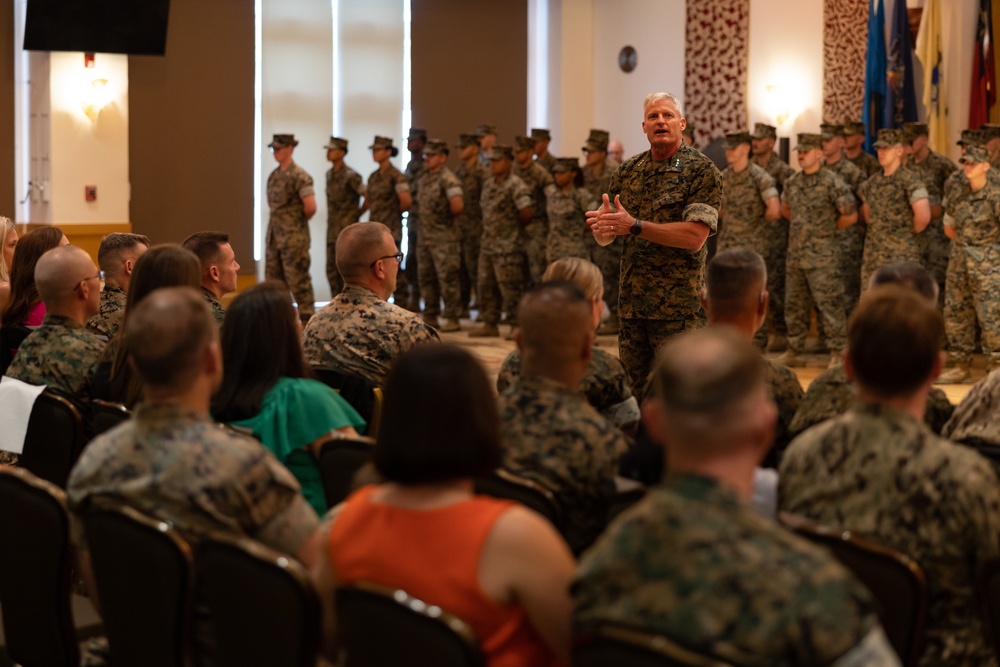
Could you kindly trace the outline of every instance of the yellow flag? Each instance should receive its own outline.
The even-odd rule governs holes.
[[[944,154],[948,152],[947,110],[945,104],[945,94],[941,27],[940,0],[927,0],[924,6],[916,42],[915,52],[923,66],[923,103],[926,108],[929,145],[932,150]]]

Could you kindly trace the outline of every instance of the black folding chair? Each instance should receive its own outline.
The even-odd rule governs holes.
[[[94,399],[91,404],[89,417],[90,433],[92,437],[99,435],[115,427],[128,420],[131,416],[131,412],[122,404],[98,399]]]
[[[78,408],[66,398],[46,390],[39,395],[34,404],[28,423],[23,450],[19,459],[19,464],[41,478],[65,489],[70,470],[81,452],[85,440],[83,419]]]
[[[315,378],[335,390],[365,419],[367,426],[365,434],[373,438],[377,437],[382,407],[382,390],[378,385],[367,378],[358,374],[330,366],[316,365],[311,367]]]
[[[15,355],[18,349],[24,340],[33,330],[24,326],[7,326],[5,327],[0,327],[0,375],[4,375],[12,362]]]
[[[355,476],[359,470],[371,461],[373,442],[370,438],[362,437],[356,438],[336,437],[328,440],[320,446],[319,463],[325,496],[328,507],[333,507],[343,501],[351,493]]]
[[[573,667],[608,667],[612,666],[645,667],[731,667],[730,663],[691,650],[666,637],[642,630],[612,625],[595,625],[578,630],[574,638],[573,657]]]
[[[562,526],[562,512],[554,493],[543,485],[535,481],[521,477],[504,469],[497,469],[492,476],[474,480],[474,487],[475,493],[518,502],[524,505],[545,517],[560,531]]]

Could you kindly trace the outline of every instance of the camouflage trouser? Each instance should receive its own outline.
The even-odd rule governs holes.
[[[424,306],[423,313],[428,316],[437,316],[440,312],[440,300],[444,301],[444,317],[450,319],[459,319],[462,307],[459,284],[460,258],[460,241],[433,244],[421,243],[417,246],[418,264],[420,273],[419,280]]]
[[[405,269],[401,267],[397,274],[397,282],[393,300],[396,305],[405,306],[408,300],[409,292],[409,281]],[[397,250],[401,250],[401,246],[403,230],[401,221],[383,223],[389,228],[395,242]],[[416,253],[413,252],[403,260],[408,266],[411,261],[416,264]],[[415,249],[415,245],[409,247]]]
[[[982,329],[982,351],[993,360],[1000,360],[1000,274],[1000,249],[975,248],[974,251],[981,255],[983,259],[973,259],[967,250],[955,244],[948,266],[944,311],[946,332],[949,344],[949,360],[958,366],[970,363],[975,344],[975,327],[977,319]]]
[[[883,248],[873,245],[871,229],[866,236],[861,268],[861,289],[863,294],[867,290],[872,273],[883,265],[903,261],[910,262],[918,265],[922,265],[920,254],[913,244],[900,244],[900,247]]]
[[[841,276],[844,282],[844,292],[845,312],[848,318],[857,305],[861,291],[861,265],[866,227],[863,223],[859,222],[850,227],[836,231],[841,247]]]
[[[525,254],[527,261],[531,284],[539,284],[547,266],[546,257],[546,230],[542,222],[532,222],[524,228]]]
[[[939,287],[939,306],[943,305],[949,261],[951,242],[943,231],[943,219],[939,218],[931,221],[924,231],[916,235],[917,244],[920,249],[922,260],[922,266],[933,276]]]
[[[473,223],[464,223],[460,225],[461,235],[461,251],[462,259],[460,272],[461,300],[463,309],[467,309],[471,300],[471,289],[477,286],[477,278],[482,229],[481,220]]]
[[[344,285],[343,280],[336,265],[336,240],[342,230],[351,223],[329,223],[327,231],[327,243],[326,272],[331,291],[331,298],[341,292]]]
[[[414,297],[420,296],[420,279],[418,250],[419,238],[418,231],[419,221],[416,215],[412,213],[408,213],[407,225],[407,231],[408,249],[405,260],[404,267],[404,271],[406,282],[404,289],[408,288]],[[397,294],[399,291],[399,286],[397,283]]]
[[[684,320],[659,320],[628,318],[619,318],[619,356],[629,379],[633,394],[641,405],[649,389],[648,382],[659,346],[671,337],[687,330],[703,327],[705,323],[703,316],[697,316]]]
[[[294,297],[301,317],[311,317],[315,311],[315,299],[309,271],[310,265],[310,242],[309,229],[305,225],[294,227],[272,222],[268,227],[266,237],[265,264],[265,279],[282,281],[288,286]]]
[[[590,250],[591,260],[601,271],[604,284],[604,299],[607,304],[612,315],[617,317],[618,309],[621,268],[621,260],[624,243],[621,237],[617,237],[611,244],[602,247],[593,242]]]
[[[769,314],[767,319],[765,331],[770,331],[779,335],[787,335],[787,330],[785,312],[785,303],[786,259],[788,243],[788,222],[782,218],[774,222],[766,223],[770,232],[764,257],[767,270],[767,287],[769,294]]]
[[[572,240],[561,238],[555,238],[550,236],[547,242],[546,251],[546,261],[550,264],[561,258],[568,257],[576,257],[590,261],[590,248],[581,240]]]
[[[507,315],[508,324],[516,325],[518,307],[524,285],[524,255],[520,253],[493,253],[481,252],[479,260],[477,291],[483,323],[495,325],[499,323],[501,308]]]
[[[831,351],[843,350],[846,344],[846,321],[844,305],[844,282],[840,275],[840,266],[820,268],[805,268],[789,267],[787,271],[786,284],[785,314],[788,330],[788,344],[793,351],[802,352],[809,328],[812,304],[814,303],[822,318],[826,342]]]

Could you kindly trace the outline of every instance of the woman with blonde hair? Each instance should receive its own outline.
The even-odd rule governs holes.
[[[18,240],[18,236],[14,222],[9,218],[0,215],[0,241],[2,241],[2,248],[0,248],[0,310],[4,306],[10,293],[10,269],[13,260],[14,250]]]
[[[581,383],[581,389],[590,404],[611,422],[630,435],[634,435],[640,415],[637,400],[632,394],[626,373],[619,359],[596,346],[587,373]],[[588,260],[577,257],[563,257],[550,264],[543,276],[543,281],[565,280],[576,284],[591,302],[595,330],[600,323],[603,310],[603,277],[598,267]],[[521,373],[521,356],[519,350],[514,350],[504,359],[497,380],[497,391],[503,393]]]

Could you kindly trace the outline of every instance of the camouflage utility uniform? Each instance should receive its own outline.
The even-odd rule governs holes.
[[[471,288],[477,287],[478,269],[482,231],[482,212],[480,200],[483,183],[489,176],[489,172],[476,160],[471,168],[463,162],[455,173],[461,183],[463,192],[463,210],[458,219],[458,225],[461,235],[461,245],[463,272],[461,277],[463,306],[467,308],[471,297]]]
[[[106,284],[100,295],[100,309],[98,314],[91,317],[87,324],[87,328],[97,334],[109,339],[117,332],[120,327],[127,299],[126,289]]]
[[[361,375],[380,385],[397,358],[418,344],[440,340],[437,332],[422,321],[419,316],[385,301],[369,288],[348,284],[329,304],[322,308],[306,326],[303,333],[303,350],[306,361],[312,365],[326,365]]]
[[[532,206],[533,202],[531,192],[522,180],[511,173],[501,182],[491,175],[483,185],[480,202],[483,218],[483,229],[479,262],[477,291],[482,321],[488,325],[497,325],[500,321],[501,307],[511,325],[516,324],[518,306],[524,285],[524,251],[519,210]]]
[[[615,238],[613,242],[603,247],[593,242],[591,233],[590,252],[590,259],[601,271],[605,289],[605,300],[612,316],[618,317],[619,301],[619,294],[622,266],[621,261],[624,244],[623,239]],[[589,192],[599,206],[603,203],[603,195],[609,192],[611,178],[618,166],[611,161],[606,159],[599,172],[595,174],[592,168],[586,166],[583,170],[584,179],[583,188]],[[609,199],[614,203],[614,198],[612,194]]]
[[[588,403],[614,425],[621,428],[636,424],[640,417],[638,404],[631,391],[624,368],[618,359],[601,348],[594,347],[591,361],[580,384],[580,391],[586,398]],[[515,349],[504,359],[497,377],[497,392],[502,394],[517,381],[521,374],[521,352]]]
[[[766,203],[769,199],[779,197],[774,180],[764,169],[750,161],[743,171],[737,172],[730,166],[722,171],[722,200],[721,221],[718,242],[718,252],[733,248],[746,248],[752,250],[763,257],[767,257],[770,251],[769,244],[775,235],[767,228],[772,225],[780,225],[780,221],[770,223],[765,221]]]
[[[522,228],[525,251],[531,283],[539,284],[547,266],[546,257],[546,245],[549,226],[546,203],[547,196],[555,190],[553,177],[550,171],[533,160],[527,169],[522,169],[515,163],[512,168],[512,174],[523,181],[532,195],[533,216],[531,221]]]
[[[923,666],[976,667],[997,665],[992,645],[988,643],[977,601],[978,571],[983,563],[1000,555],[1000,481],[990,464],[972,449],[952,444],[934,435],[925,425],[901,410],[862,403],[847,413],[799,436],[784,454],[779,474],[780,509],[802,515],[826,525],[846,529],[901,551],[914,559],[925,571],[929,588],[929,604],[924,652],[919,664]]]
[[[970,446],[995,448],[1000,447],[1000,373],[993,372],[988,375],[974,385],[954,410],[952,417],[945,425],[941,435],[954,442],[966,444]],[[998,467],[997,461],[993,466]]]
[[[546,249],[546,259],[549,264],[563,257],[577,257],[589,260],[594,242],[592,233],[586,219],[586,212],[598,208],[598,202],[588,190],[580,188],[572,187],[566,191],[555,189],[549,194],[546,204],[548,220],[548,233]]]
[[[868,204],[870,211],[862,263],[861,288],[866,291],[871,274],[882,265],[899,261],[907,261],[922,265],[922,258],[913,224],[912,204],[928,197],[928,192],[916,173],[901,165],[890,177],[879,171],[861,186],[861,198]]]
[[[347,226],[359,220],[360,199],[366,195],[366,187],[360,174],[343,164],[339,170],[329,169],[326,174],[327,226],[327,253],[326,272],[333,297],[343,289],[343,281],[336,265],[336,240],[341,231]]]
[[[406,176],[391,164],[385,171],[376,170],[369,177],[367,185],[367,200],[370,215],[368,220],[382,223],[389,228],[398,249],[402,248],[402,213],[398,194],[411,192],[411,188]],[[401,305],[407,304],[409,292],[408,274],[401,270],[397,276],[397,285],[394,295],[394,303]],[[415,261],[416,254],[415,247],[411,247],[407,262]]]
[[[645,397],[647,378],[659,345],[674,334],[705,325],[705,317],[698,295],[704,283],[706,248],[694,251],[660,245],[628,234],[624,239],[619,302],[620,335],[619,340],[620,358],[629,376],[631,387],[640,401]],[[654,222],[672,222],[685,221],[704,224],[712,235],[716,232],[721,193],[720,174],[711,161],[695,149],[682,144],[673,156],[663,161],[654,161],[649,150],[627,159],[614,174],[608,190],[611,200],[618,195],[625,210],[638,219]]]
[[[935,279],[939,286],[939,292],[942,300],[945,293],[946,277],[951,247],[950,239],[945,235],[943,227],[943,216],[933,217],[928,225],[916,238],[923,258],[923,265]],[[925,185],[931,205],[943,204],[944,192],[944,185],[949,176],[956,171],[956,166],[951,160],[931,150],[922,163],[911,159],[908,165]]]
[[[881,172],[882,168],[876,156],[863,150],[856,158],[850,158],[845,154],[843,158],[853,164],[861,170],[863,174],[863,179],[866,180],[875,174]]]
[[[769,326],[776,335],[787,335],[785,309],[786,281],[786,258],[788,250],[789,221],[782,218],[777,221],[769,224],[766,228],[770,234],[767,247],[769,252],[763,255],[768,273],[767,286],[770,296],[770,319]],[[785,183],[795,172],[789,165],[772,152],[763,168],[774,180],[779,196],[783,193]]]
[[[582,559],[571,589],[574,599],[574,625],[578,628],[594,623],[632,626],[669,637],[690,649],[747,667],[786,665],[897,665],[879,626],[871,597],[825,550],[803,540],[758,513],[749,503],[741,502],[734,491],[707,477],[669,473],[660,486],[652,488],[643,500],[620,516]]]
[[[303,199],[314,195],[313,178],[293,161],[287,169],[277,168],[269,175],[267,186],[267,195],[270,213],[266,244],[265,273],[268,280],[278,280],[286,283],[296,300],[300,316],[306,318],[314,314],[315,300],[309,271],[310,265],[310,236],[308,222],[303,205]]]
[[[844,282],[844,292],[845,312],[848,317],[857,305],[861,291],[861,266],[867,225],[860,219],[849,227],[837,230],[836,235],[841,246],[841,276]],[[824,166],[842,178],[854,195],[855,203],[855,210],[860,210],[860,187],[867,178],[861,170],[845,158],[841,158],[836,162]]]
[[[214,293],[204,287],[201,287],[201,292],[212,313],[215,323],[221,327],[225,317],[225,309]]]
[[[407,228],[408,250],[405,265],[405,278],[404,285],[408,285],[408,289],[412,290],[413,298],[417,299],[420,293],[419,274],[418,240],[420,229],[420,213],[412,207],[407,213]],[[405,168],[405,175],[410,187],[413,200],[417,201],[418,191],[418,180],[425,170],[424,159],[420,156],[412,158],[408,162]]]
[[[444,301],[444,318],[459,319],[462,310],[459,274],[461,263],[461,232],[450,208],[450,198],[463,196],[461,182],[448,167],[443,167],[435,173],[425,168],[419,177],[416,200],[420,218],[420,227],[417,249],[419,273],[419,283],[424,304],[424,316],[435,317],[440,313],[440,300]]]
[[[762,357],[765,367],[765,380],[778,411],[773,442],[770,452],[762,464],[766,467],[776,467],[781,454],[791,441],[792,435],[790,428],[791,424],[803,398],[804,392],[796,374],[788,367],[766,357]]]
[[[607,503],[614,494],[618,458],[628,449],[622,433],[590,406],[584,397],[554,381],[536,376],[521,376],[499,398],[502,446],[504,453],[503,468],[541,484],[555,492],[564,520],[563,531],[571,548],[578,553],[592,542],[605,526]]]

